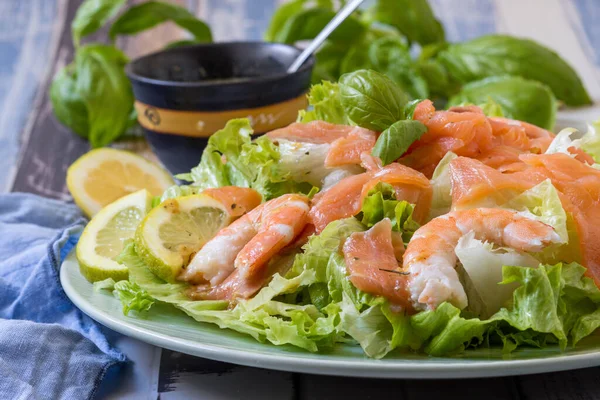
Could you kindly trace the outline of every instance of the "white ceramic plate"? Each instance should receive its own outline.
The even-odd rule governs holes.
[[[81,276],[73,251],[62,265],[60,276],[64,290],[73,303],[89,316],[104,325],[125,335],[162,347],[196,356],[227,362],[255,367],[318,374],[382,378],[465,378],[516,375],[573,369],[600,365],[600,337],[596,336],[584,341],[574,349],[561,352],[558,348],[536,349],[525,349],[504,357],[500,349],[480,349],[468,351],[459,356],[448,358],[435,358],[417,354],[399,354],[380,360],[365,358],[359,346],[341,345],[333,352],[316,354],[303,351],[290,346],[278,346],[262,344],[247,336],[228,330],[222,330],[211,324],[199,323],[182,313],[175,319],[170,312],[168,319],[159,307],[154,307],[146,319],[123,316],[121,303],[106,292],[95,292],[91,284]]]

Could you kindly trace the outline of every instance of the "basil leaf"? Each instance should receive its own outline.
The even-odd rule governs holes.
[[[557,102],[550,88],[539,82],[513,76],[504,76],[502,77],[493,77],[469,83],[455,96],[450,99],[448,104],[452,106],[467,102],[475,104],[485,103],[490,98],[500,106],[505,117],[525,121],[546,129],[552,129],[555,125]]]
[[[373,69],[368,53],[364,51],[364,48],[361,43],[357,45],[350,48],[342,59],[340,66],[340,74],[350,73],[351,72],[362,69]]]
[[[178,40],[180,41],[176,41],[168,43],[165,47],[165,49],[175,48],[180,47],[195,45],[199,43],[201,43],[200,42],[193,40]]]
[[[103,146],[112,142],[126,130],[129,124],[134,100],[131,85],[124,71],[124,67],[128,60],[124,54],[113,46],[95,44],[80,47],[77,51],[75,57],[75,64],[76,76],[75,89],[85,105],[87,111],[88,129],[88,137],[93,148]]]
[[[401,36],[384,36],[372,42],[368,49],[368,57],[375,68],[379,70],[386,70],[392,65],[410,65],[412,62],[409,52],[409,47],[405,38]]]
[[[419,61],[416,66],[416,67],[420,74],[426,82],[431,94],[435,97],[447,97],[461,89],[460,88],[460,84],[457,84],[451,81],[445,68],[436,60],[427,60]]]
[[[278,7],[271,18],[269,25],[264,35],[264,41],[274,41],[285,25],[287,21],[302,10],[307,0],[293,0]]]
[[[384,165],[390,164],[399,158],[407,151],[411,144],[417,140],[427,131],[427,127],[421,122],[413,120],[402,120],[393,124],[380,135],[372,151],[372,155],[380,158]]]
[[[85,0],[79,7],[72,22],[71,26],[73,41],[77,48],[82,38],[95,32],[107,23],[106,22],[114,17],[125,4],[127,0]]]
[[[445,50],[439,53],[438,59],[446,68],[452,78],[462,83],[466,83],[491,76],[506,75],[514,75],[541,82],[549,86],[557,98],[572,106],[590,104],[591,100],[579,77],[572,67],[553,51],[531,40],[518,38],[502,35],[487,35],[464,43],[452,44]]]
[[[383,131],[395,122],[403,118],[403,106],[408,100],[406,94],[387,76],[371,70],[361,70],[341,76],[339,84],[342,105],[350,119],[358,125],[372,130]]]
[[[424,99],[416,99],[407,103],[404,107],[404,108],[403,112],[406,120],[413,120],[414,116],[414,112],[416,108],[416,106]]]
[[[274,41],[284,43],[292,44],[301,40],[311,39],[317,36],[321,31],[331,20],[335,16],[335,12],[331,10],[323,8],[313,8],[311,9],[303,10],[287,20],[285,24],[275,36]],[[348,43],[359,39],[365,31],[364,25],[354,17],[350,16],[335,29],[328,38],[333,42]]]
[[[77,134],[84,138],[88,138],[89,129],[87,108],[85,103],[76,88],[77,82],[77,78],[73,64],[59,71],[53,80],[50,89],[50,98],[55,116],[60,122],[68,127]]]
[[[445,36],[443,27],[440,22],[436,19],[430,6],[427,0],[377,0],[375,4],[369,9],[367,19],[371,21],[376,21],[394,26],[412,42],[416,42],[422,45],[444,41]]]
[[[375,40],[369,47],[368,56],[373,69],[383,73],[389,77],[407,93],[412,98],[423,98],[428,97],[429,92],[427,83],[417,70],[409,53],[409,49],[406,40],[400,36],[387,36]],[[360,54],[364,54],[364,50],[361,47]]]
[[[341,46],[327,40],[315,54],[316,60],[314,68],[313,67],[312,84],[318,84],[322,81],[337,81],[341,75],[340,71],[342,59],[346,56],[348,50],[345,46]]]
[[[212,41],[212,35],[209,27],[203,22],[199,20],[185,8],[172,4],[155,1],[150,1],[130,8],[117,19],[111,27],[109,34],[113,41],[117,35],[128,35],[135,34],[153,27],[167,21],[171,21],[192,34],[196,42],[208,42]]]
[[[411,66],[404,66],[400,65],[391,67],[384,72],[399,86],[408,94],[411,99],[420,98],[429,98],[429,91],[427,82],[415,68]]]

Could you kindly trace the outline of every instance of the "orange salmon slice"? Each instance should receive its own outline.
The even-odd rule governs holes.
[[[344,257],[350,280],[355,287],[365,292],[378,296],[383,296],[395,304],[401,306],[405,309],[411,309],[409,295],[406,287],[407,277],[400,274],[399,262],[396,258],[392,237],[392,225],[390,219],[384,219],[365,232],[355,232],[346,241],[343,247]]]
[[[283,139],[291,141],[318,144],[331,144],[325,162],[325,166],[332,167],[355,164],[360,164],[361,160],[360,157],[363,152],[370,152],[376,143],[377,137],[377,133],[360,127],[354,126],[332,124],[324,121],[314,121],[307,123],[294,123],[286,127],[275,130],[265,134],[272,140]]]

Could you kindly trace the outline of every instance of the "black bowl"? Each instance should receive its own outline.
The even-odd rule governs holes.
[[[300,53],[300,49],[284,44],[257,42],[231,42],[204,44],[168,49],[136,59],[126,67],[126,72],[133,85],[138,121],[145,130],[151,147],[168,169],[173,173],[186,172],[197,163],[210,135],[223,127],[229,119],[249,117],[256,133],[262,133],[288,125],[296,119],[298,110],[306,108],[307,103],[305,95],[309,87],[314,58],[308,59],[296,73],[288,74],[286,69]]]

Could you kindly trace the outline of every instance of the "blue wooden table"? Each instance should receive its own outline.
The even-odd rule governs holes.
[[[108,378],[100,397],[115,398],[184,399],[189,397],[208,399],[259,398],[306,399],[377,398],[389,396],[400,399],[426,399],[436,397],[470,399],[600,399],[599,368],[519,377],[470,380],[457,382],[400,380],[390,381],[315,376],[254,369],[200,359],[156,348],[124,337],[118,344],[134,362],[115,377]],[[88,145],[55,120],[47,95],[50,80],[56,71],[71,60],[73,50],[70,40],[70,23],[80,0],[0,0],[0,172],[0,190],[30,192],[71,202],[65,186],[65,174],[67,166],[88,149]],[[532,37],[557,50],[576,67],[593,97],[600,100],[600,0],[431,0],[433,7],[444,24],[450,41],[469,39],[486,33],[503,32]],[[266,23],[280,0],[177,0],[210,23],[217,40],[260,39]],[[167,25],[120,43],[132,57],[157,49],[182,34]],[[563,120],[582,121],[600,116],[597,107],[561,112]],[[143,140],[116,145],[152,156]]]

